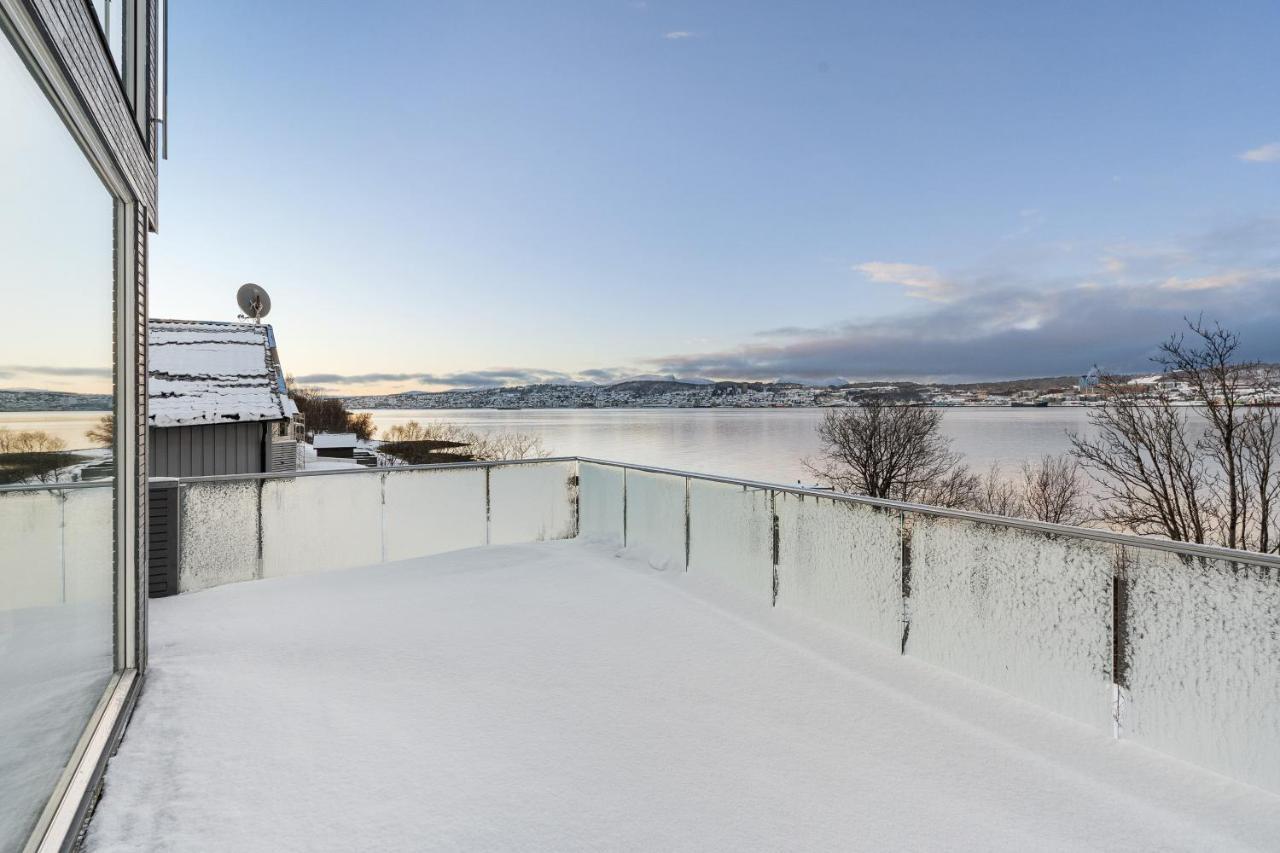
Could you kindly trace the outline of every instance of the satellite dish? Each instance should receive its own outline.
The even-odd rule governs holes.
[[[237,303],[242,313],[240,317],[258,322],[269,313],[271,306],[270,298],[265,289],[254,283],[246,283],[240,287],[237,293]]]

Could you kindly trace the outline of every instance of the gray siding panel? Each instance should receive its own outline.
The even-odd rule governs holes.
[[[188,426],[149,429],[151,473],[152,477],[186,477],[227,474],[260,473],[264,471],[263,442],[269,424],[265,422],[236,423]]]

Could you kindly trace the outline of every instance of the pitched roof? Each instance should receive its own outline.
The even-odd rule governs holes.
[[[271,325],[249,323],[166,320],[149,320],[148,417],[150,425],[164,427],[232,422],[281,420],[290,417],[298,411],[287,394]]]

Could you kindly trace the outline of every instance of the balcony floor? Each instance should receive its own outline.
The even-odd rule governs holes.
[[[521,849],[525,850],[1268,849],[1280,838],[1280,798],[1127,744],[907,658],[864,644],[786,613],[745,603],[682,572],[659,572],[591,546],[559,542],[472,550],[358,570],[239,584],[152,602],[151,672],[128,734],[112,764],[88,840],[91,851]]]

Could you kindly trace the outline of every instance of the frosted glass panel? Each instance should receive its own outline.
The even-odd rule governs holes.
[[[655,569],[684,569],[686,565],[686,547],[687,497],[686,478],[679,476],[627,470],[625,484],[625,544],[631,555],[646,559]]]
[[[1128,586],[1124,636],[1126,696],[1121,713],[1122,736],[1280,793],[1280,569],[1131,548],[1125,571]]]
[[[623,543],[623,534],[625,503],[624,486],[624,468],[583,462],[579,466],[580,491],[579,502],[579,532],[583,540],[618,546]]]
[[[265,480],[261,485],[262,576],[273,577],[374,565],[382,562],[382,476],[375,472]]]
[[[260,537],[259,506],[260,482],[249,480],[184,484],[181,499],[180,550],[182,569],[179,575],[179,592],[189,592],[229,583],[251,580],[259,576],[258,558]]]
[[[772,520],[771,491],[756,488],[692,479],[689,483],[689,571],[695,574],[713,577],[752,598],[768,602],[773,600]]]
[[[898,513],[837,500],[780,492],[776,495],[779,535],[779,582],[778,605],[821,619],[898,651],[903,630],[900,523]]]
[[[507,544],[570,538],[576,535],[575,497],[577,464],[573,462],[544,462],[493,467],[489,469],[490,485],[490,544]]]
[[[1111,731],[1111,641],[1114,546],[1094,541],[1055,536],[992,525],[917,515],[912,521],[906,652],[1104,730]]]
[[[385,474],[383,517],[384,559],[391,561],[486,545],[486,470],[482,468],[447,468],[400,471],[394,470]]]

